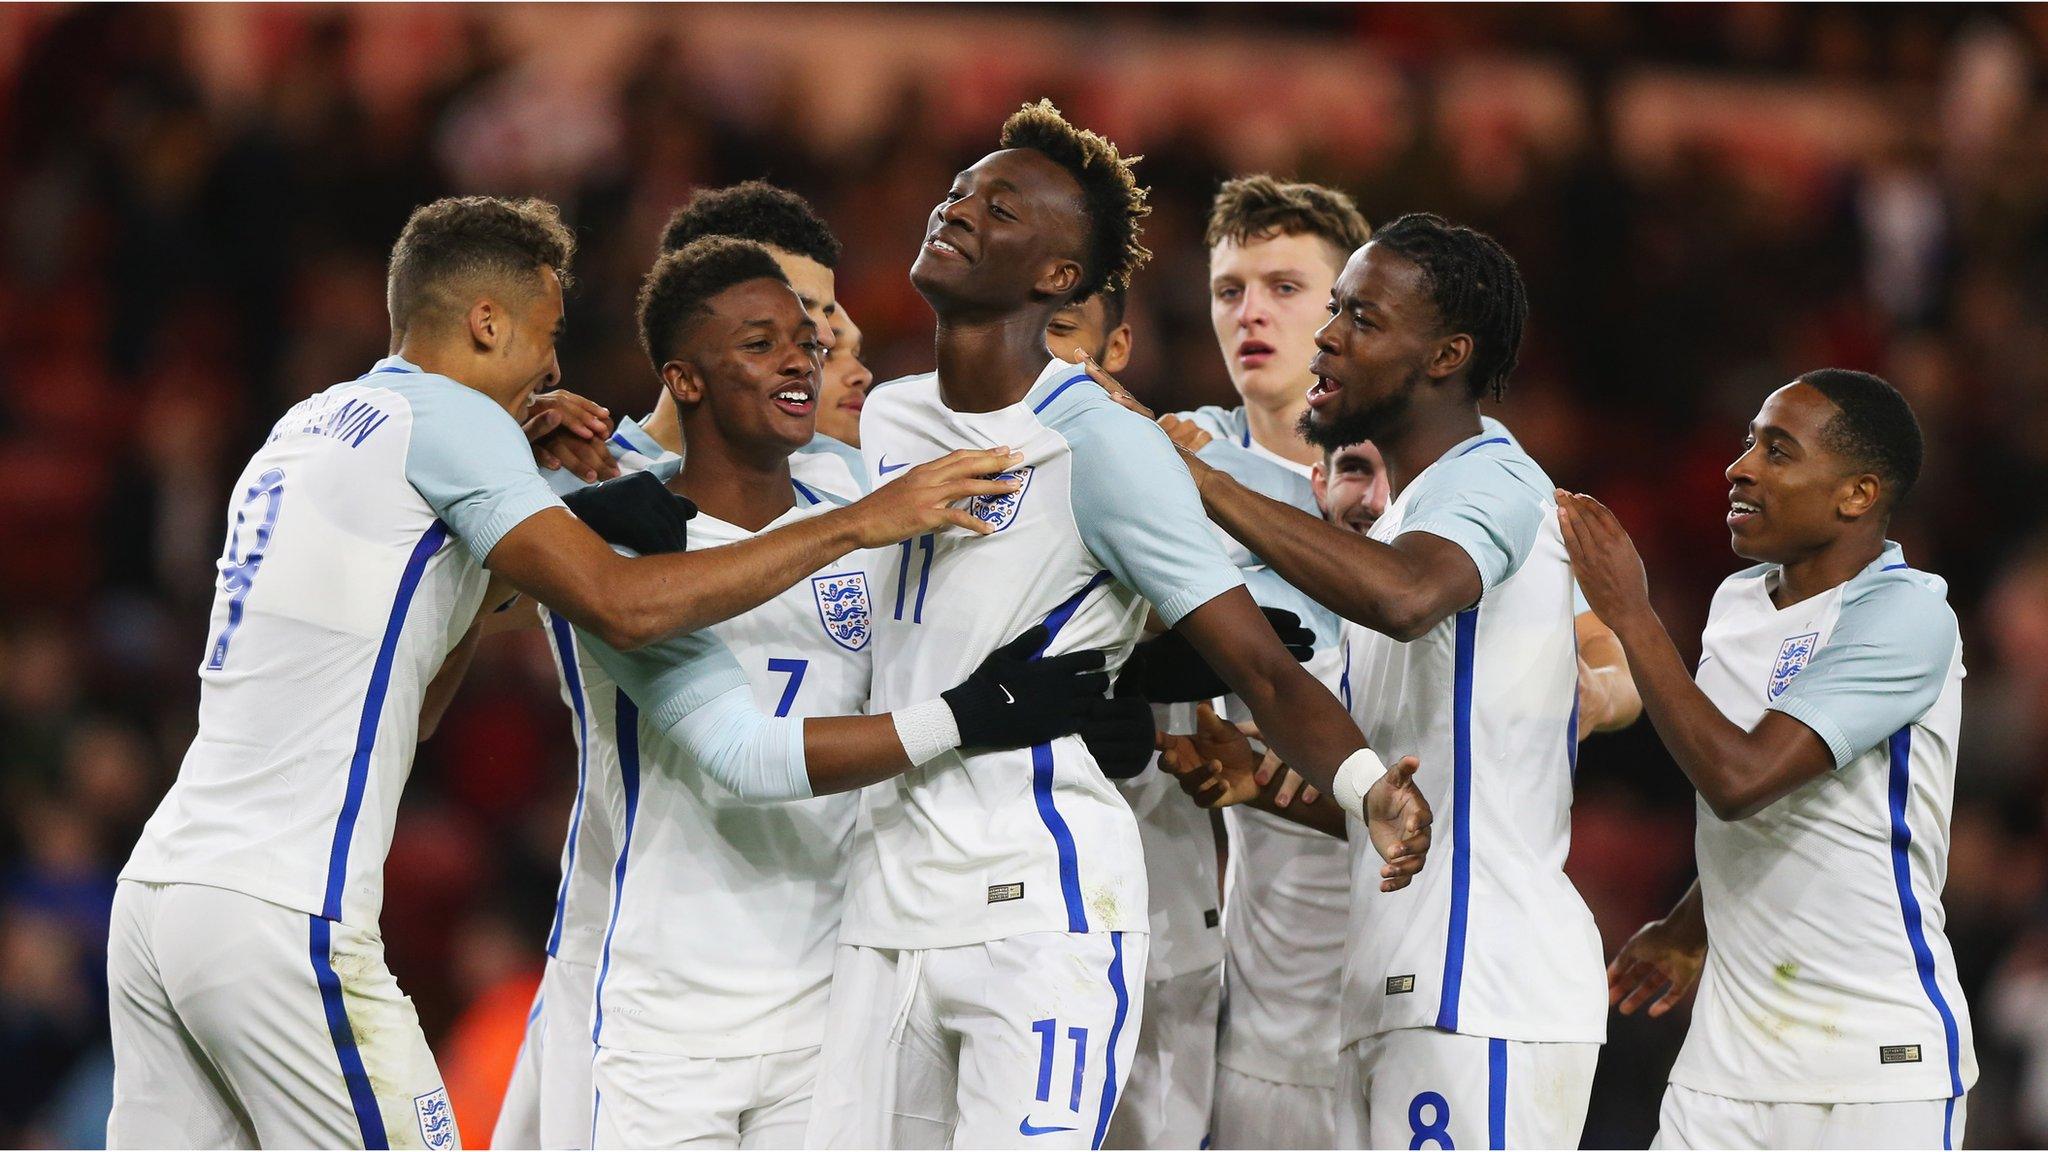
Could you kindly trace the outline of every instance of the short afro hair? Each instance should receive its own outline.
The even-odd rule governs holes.
[[[1415,213],[1399,217],[1376,232],[1369,243],[1399,255],[1419,266],[1440,319],[1450,331],[1468,334],[1474,341],[1467,376],[1475,398],[1484,392],[1497,401],[1504,398],[1508,379],[1515,367],[1528,311],[1526,291],[1517,263],[1493,237],[1429,213]]]
[[[1371,239],[1371,227],[1350,196],[1337,189],[1311,183],[1284,182],[1269,175],[1261,174],[1232,179],[1221,185],[1212,202],[1205,233],[1205,245],[1212,249],[1226,240],[1241,246],[1252,240],[1294,235],[1309,235],[1321,239],[1341,253],[1340,262]]]
[[[663,231],[660,243],[661,252],[674,252],[695,240],[710,236],[736,237],[811,259],[828,269],[836,267],[842,253],[841,244],[805,199],[793,192],[757,179],[719,188],[701,190],[671,215]]]
[[[393,331],[402,334],[417,321],[432,314],[450,315],[464,310],[481,293],[510,286],[526,290],[543,267],[554,269],[565,290],[571,286],[570,266],[577,242],[554,204],[537,198],[510,200],[484,195],[440,199],[414,210],[390,253],[387,277],[387,305]]]
[[[786,285],[788,280],[767,248],[755,242],[724,236],[709,236],[660,255],[644,279],[637,300],[637,318],[641,342],[658,374],[662,365],[676,358],[677,345],[684,326],[695,316],[707,311],[709,299],[731,287],[756,279],[770,279]]]
[[[1918,421],[1906,398],[1883,378],[1866,372],[1826,367],[1802,374],[1795,382],[1815,388],[1839,409],[1820,434],[1823,447],[1850,460],[1855,467],[1878,475],[1888,494],[1887,510],[1896,509],[1917,482],[1923,462],[1924,442]]]
[[[1068,170],[1080,185],[1089,222],[1087,246],[1080,281],[1066,303],[1080,303],[1101,290],[1127,291],[1132,276],[1152,255],[1139,241],[1142,218],[1150,213],[1146,188],[1138,184],[1132,167],[1140,157],[1121,157],[1115,144],[1095,132],[1071,125],[1049,100],[1042,99],[1013,113],[1002,126],[999,143],[1003,149],[1028,149],[1039,152]]]

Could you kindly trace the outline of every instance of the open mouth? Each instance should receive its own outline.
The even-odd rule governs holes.
[[[1306,394],[1308,404],[1312,407],[1319,407],[1343,390],[1342,386],[1338,381],[1326,376],[1318,375],[1314,383]]]
[[[1262,341],[1248,339],[1239,345],[1236,352],[1237,359],[1241,366],[1248,368],[1258,367],[1268,362],[1272,357],[1275,351],[1272,346]]]
[[[811,415],[815,406],[815,397],[811,389],[800,387],[787,387],[774,393],[772,399],[775,405],[784,412],[796,416]]]
[[[1761,515],[1761,507],[1751,502],[1738,498],[1731,497],[1729,508],[1726,518],[1727,523],[1731,529],[1741,528],[1751,523]]]

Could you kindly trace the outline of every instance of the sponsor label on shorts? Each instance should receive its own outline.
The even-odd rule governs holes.
[[[1020,882],[992,885],[988,888],[987,900],[989,904],[1019,900],[1024,897],[1024,885]]]
[[[1212,908],[1204,911],[1203,918],[1205,928],[1215,928],[1219,926],[1220,918],[1218,910]]]
[[[1415,989],[1415,978],[1413,974],[1388,977],[1385,982],[1385,994],[1390,995],[1412,993]]]
[[[1917,1044],[1881,1046],[1880,1051],[1880,1064],[1918,1063],[1922,1061],[1922,1048]]]

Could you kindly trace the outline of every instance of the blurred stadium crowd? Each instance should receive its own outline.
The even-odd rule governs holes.
[[[1534,310],[1522,367],[1501,413],[1561,483],[1600,495],[1636,534],[1673,635],[1694,645],[1712,587],[1728,571],[1722,471],[1764,393],[1802,370],[1829,364],[1879,371],[1910,396],[1928,433],[1928,471],[1898,531],[1916,565],[1946,576],[1963,623],[1970,679],[1946,908],[1986,1072],[1970,1103],[1973,1145],[2048,1144],[2048,453],[2048,10],[1957,7],[1200,8],[1154,9],[601,9],[0,7],[0,1052],[0,1145],[97,1145],[109,1094],[103,955],[113,879],[193,731],[198,661],[227,484],[272,420],[294,399],[358,373],[384,352],[383,260],[410,207],[451,191],[532,192],[560,201],[583,243],[562,358],[568,387],[636,415],[654,392],[633,337],[630,304],[662,219],[693,187],[764,176],[808,195],[847,243],[838,292],[860,321],[877,380],[928,367],[929,316],[904,275],[927,209],[1017,102],[1042,94],[1144,156],[1156,208],[1131,306],[1138,347],[1127,381],[1157,408],[1224,401],[1229,387],[1208,323],[1200,221],[1220,177],[1262,169],[1346,187],[1374,221],[1422,208],[1493,231],[1523,265]],[[486,647],[439,735],[423,748],[392,852],[385,923],[391,967],[418,1004],[470,1138],[486,1135],[537,974],[571,781],[569,735],[544,649],[517,638]],[[1571,869],[1612,949],[1684,889],[1691,861],[1692,794],[1645,725],[1588,744],[1579,775]],[[1642,1147],[1683,1023],[1614,1019],[1585,1143]]]

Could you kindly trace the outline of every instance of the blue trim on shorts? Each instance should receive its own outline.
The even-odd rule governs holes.
[[[309,952],[328,1027],[365,1149],[387,1149],[390,1142],[348,1017],[340,979],[330,957],[332,921],[318,916],[309,916]]]
[[[322,914],[325,919],[340,921],[349,852],[366,785],[398,640],[402,634],[409,606],[429,560],[438,552],[450,533],[446,524],[437,520],[422,534],[404,568],[374,664],[359,719],[356,744],[350,764],[343,803],[338,816],[331,845]]]
[[[1116,999],[1115,1011],[1108,1037],[1105,1079],[1097,1123],[1091,1142],[1091,1149],[1101,1149],[1117,1101],[1118,1089],[1116,1055],[1122,1029],[1128,1013],[1129,999],[1123,968],[1122,932],[1112,930],[1110,934],[1113,952],[1107,975]]]
[[[1488,1065],[1489,1149],[1507,1149],[1506,1135],[1508,1055],[1507,1040],[1492,1037],[1488,1042]]]

